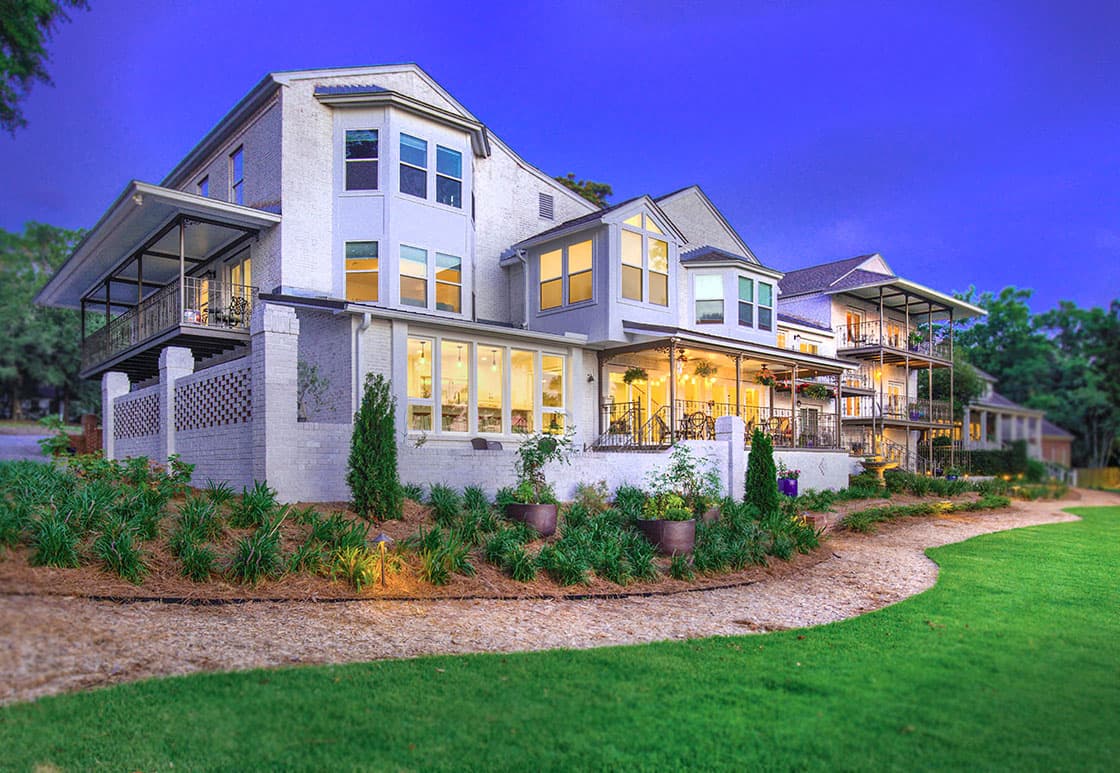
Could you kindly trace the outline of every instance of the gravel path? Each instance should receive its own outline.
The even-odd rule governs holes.
[[[503,600],[318,603],[258,603],[213,607],[191,607],[153,603],[117,604],[64,597],[12,596],[0,598],[0,703],[162,675],[307,663],[333,663],[434,654],[578,648],[758,632],[822,624],[851,617],[903,600],[934,585],[938,567],[923,554],[924,548],[961,541],[975,535],[1031,525],[1077,520],[1060,507],[1120,504],[1120,496],[1080,490],[1061,502],[1017,503],[1007,511],[914,519],[882,527],[877,535],[834,534],[824,545],[833,556],[800,574],[738,588],[653,597],[584,601]]]

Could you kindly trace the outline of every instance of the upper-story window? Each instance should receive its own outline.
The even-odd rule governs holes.
[[[591,300],[593,296],[593,277],[592,240],[587,240],[545,253],[540,256],[539,297],[541,311],[559,307],[565,304],[573,304]]]
[[[697,324],[722,324],[724,320],[723,280],[721,274],[702,274],[694,276],[695,316]]]
[[[204,197],[209,197],[209,179],[207,175],[201,179],[197,185],[197,195]]]
[[[377,129],[361,129],[345,131],[345,190],[378,190],[378,160],[379,156],[378,133]]]
[[[244,205],[244,153],[243,146],[237,148],[229,157],[230,201],[236,204]]]
[[[362,301],[375,302],[379,300],[379,274],[378,241],[354,241],[345,243],[346,299],[353,301]]]
[[[424,308],[430,308],[428,292],[430,282],[433,278],[429,276],[430,263],[428,250],[401,244],[400,251],[400,304]],[[435,252],[434,256],[434,306],[438,311],[462,312],[462,296],[463,270],[461,257]]]
[[[400,304],[426,308],[427,303],[428,251],[423,249],[405,245],[400,246]]]
[[[400,137],[400,192],[423,198],[427,198],[427,141],[402,133]]]
[[[458,208],[462,208],[462,154],[457,151],[437,145],[436,150],[436,200],[440,203]]]
[[[252,282],[252,271],[250,254],[248,249],[229,261],[228,265],[231,284],[239,286],[251,286]]]
[[[773,330],[773,285],[762,282],[757,282],[757,311],[758,329],[768,331]]]
[[[667,241],[658,237],[664,234],[653,220],[642,212],[624,220],[621,232],[621,282],[623,298],[639,301],[647,300],[653,305],[668,306],[668,280],[669,266]]]
[[[462,307],[462,258],[441,253],[436,253],[436,306],[437,310],[459,313]]]
[[[799,342],[799,352],[815,355],[819,354],[819,344],[818,342],[801,339]]]
[[[753,316],[754,284],[752,278],[740,276],[737,278],[738,290],[738,323],[740,326],[753,327]]]

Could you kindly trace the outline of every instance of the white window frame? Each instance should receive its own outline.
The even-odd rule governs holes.
[[[381,279],[382,259],[380,255],[380,246],[377,239],[355,239],[343,241],[343,297],[349,300],[348,281],[351,274],[376,274],[377,299],[373,300],[366,299],[353,301],[360,303],[380,303],[383,296],[381,285]],[[377,260],[377,269],[350,269],[346,267],[347,255],[347,247],[351,244],[373,244],[376,255],[373,259]],[[363,257],[361,259],[366,260],[371,258]]]
[[[756,329],[767,332],[775,330],[777,322],[775,310],[776,304],[777,286],[772,282],[767,282],[755,281],[755,313]],[[765,286],[770,288],[770,305],[764,305],[761,301],[761,294],[758,289]],[[768,325],[764,327],[762,323],[762,316],[761,311],[765,309],[770,311],[770,321]]]
[[[436,162],[434,170],[435,177],[434,194],[433,201],[439,205],[461,210],[463,207],[463,195],[465,188],[464,180],[463,161],[464,155],[462,151],[456,149],[441,145],[437,143],[435,152]],[[440,178],[454,181],[459,183],[459,204],[450,204],[439,201],[439,184]],[[454,153],[459,156],[460,176],[456,177],[439,171],[439,151],[442,150]]]
[[[342,189],[344,193],[362,193],[379,192],[381,188],[381,128],[371,127],[366,128],[356,127],[344,129],[342,133],[342,158],[343,162],[342,177]],[[348,159],[346,154],[347,142],[347,135],[352,132],[374,132],[377,137],[377,154],[373,158],[353,159]],[[347,181],[349,166],[353,164],[371,164],[375,165],[376,173],[373,188],[349,188]]]
[[[671,252],[671,243],[664,232],[652,217],[643,211],[638,211],[643,226],[637,226],[619,221],[619,281],[618,296],[620,301],[630,303],[639,303],[645,306],[668,310],[672,304],[673,283],[672,278],[673,262]],[[641,236],[641,299],[630,298],[623,295],[623,285],[622,280],[623,266],[639,267],[635,264],[623,263],[622,258],[622,233],[627,231]],[[666,268],[665,272],[653,270],[650,265],[650,239],[655,239],[666,244]],[[653,274],[665,277],[666,292],[665,304],[656,303],[651,300],[651,278]],[[655,230],[650,229],[646,222],[652,223]]]
[[[726,323],[726,291],[723,273],[695,273],[693,277],[692,287],[693,291],[693,320],[695,325],[722,325]],[[718,320],[702,320],[699,311],[700,302],[712,303],[717,301],[720,305],[720,315]],[[714,279],[718,281],[719,291],[715,297],[700,298],[699,293],[699,286],[702,280]]]
[[[229,154],[228,159],[230,202],[239,205],[244,205],[245,160],[244,145],[239,145],[236,149]],[[241,168],[241,177],[235,177],[235,172],[239,161]]]
[[[399,133],[397,146],[399,167],[398,166],[397,192],[415,199],[428,200],[429,196],[430,152],[431,143],[427,140],[403,131]],[[402,167],[406,167],[424,172],[425,188],[423,196],[402,190],[400,171]],[[424,143],[425,167],[420,167],[411,162],[405,161],[402,149],[405,137]]]
[[[539,316],[558,312],[570,308],[594,304],[596,299],[595,279],[596,269],[596,251],[594,238],[585,238],[567,243],[557,248],[544,250],[536,255],[536,278],[537,282],[536,311]],[[590,268],[575,273],[571,273],[570,248],[589,243],[591,253]],[[572,301],[570,288],[571,278],[587,273],[591,274],[591,294],[589,298]],[[542,302],[542,287],[545,281],[559,281],[561,285],[561,302],[557,305],[544,308]],[[547,280],[543,280],[542,257],[555,252],[560,252],[560,274]]]

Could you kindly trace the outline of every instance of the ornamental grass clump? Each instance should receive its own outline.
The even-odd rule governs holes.
[[[243,488],[243,492],[239,500],[233,503],[228,518],[229,525],[236,528],[250,528],[262,526],[271,520],[278,507],[275,491],[262,481],[255,481],[252,488]]]
[[[286,510],[264,522],[251,534],[239,540],[230,568],[230,574],[235,580],[254,585],[263,579],[277,576],[282,573],[284,564],[280,547],[280,528],[286,517]]]
[[[55,511],[45,513],[37,520],[33,522],[31,527],[33,552],[29,563],[36,566],[50,566],[64,568],[74,568],[79,566],[78,546],[79,540],[78,535],[69,527],[64,519]]]
[[[233,489],[227,482],[221,481],[217,482],[209,480],[206,487],[203,492],[208,501],[218,508],[224,507],[231,503],[235,495]]]
[[[181,565],[180,571],[181,575],[195,582],[207,582],[213,573],[216,556],[213,550],[207,546],[196,543],[192,543],[185,546],[179,554]]]
[[[367,520],[401,519],[402,515],[403,496],[399,477],[395,422],[396,400],[392,393],[391,382],[380,374],[369,374],[366,378],[361,404],[354,418],[354,425],[346,479],[352,495],[354,510]]]
[[[148,570],[138,545],[134,522],[118,514],[107,519],[102,530],[93,543],[93,553],[101,562],[105,570],[116,574],[123,579],[134,584],[140,584]]]
[[[429,489],[428,505],[431,509],[431,514],[436,523],[443,527],[450,528],[458,518],[463,506],[463,500],[455,490],[443,484],[432,484]]]

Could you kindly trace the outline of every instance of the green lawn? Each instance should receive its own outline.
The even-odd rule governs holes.
[[[29,435],[48,435],[53,432],[36,421],[24,420],[19,421],[7,419],[5,420],[0,420],[0,434]],[[64,425],[63,430],[70,434],[81,434],[82,430],[80,426],[74,425]]]
[[[817,768],[1120,769],[1120,508],[1074,509],[1085,520],[990,535],[930,551],[944,571],[936,588],[902,604],[838,624],[777,634],[571,652],[429,658],[338,667],[312,667],[156,680],[9,707],[0,711],[0,765],[26,770],[41,762],[74,769],[97,765],[123,770],[289,768],[293,769],[704,769]]]

